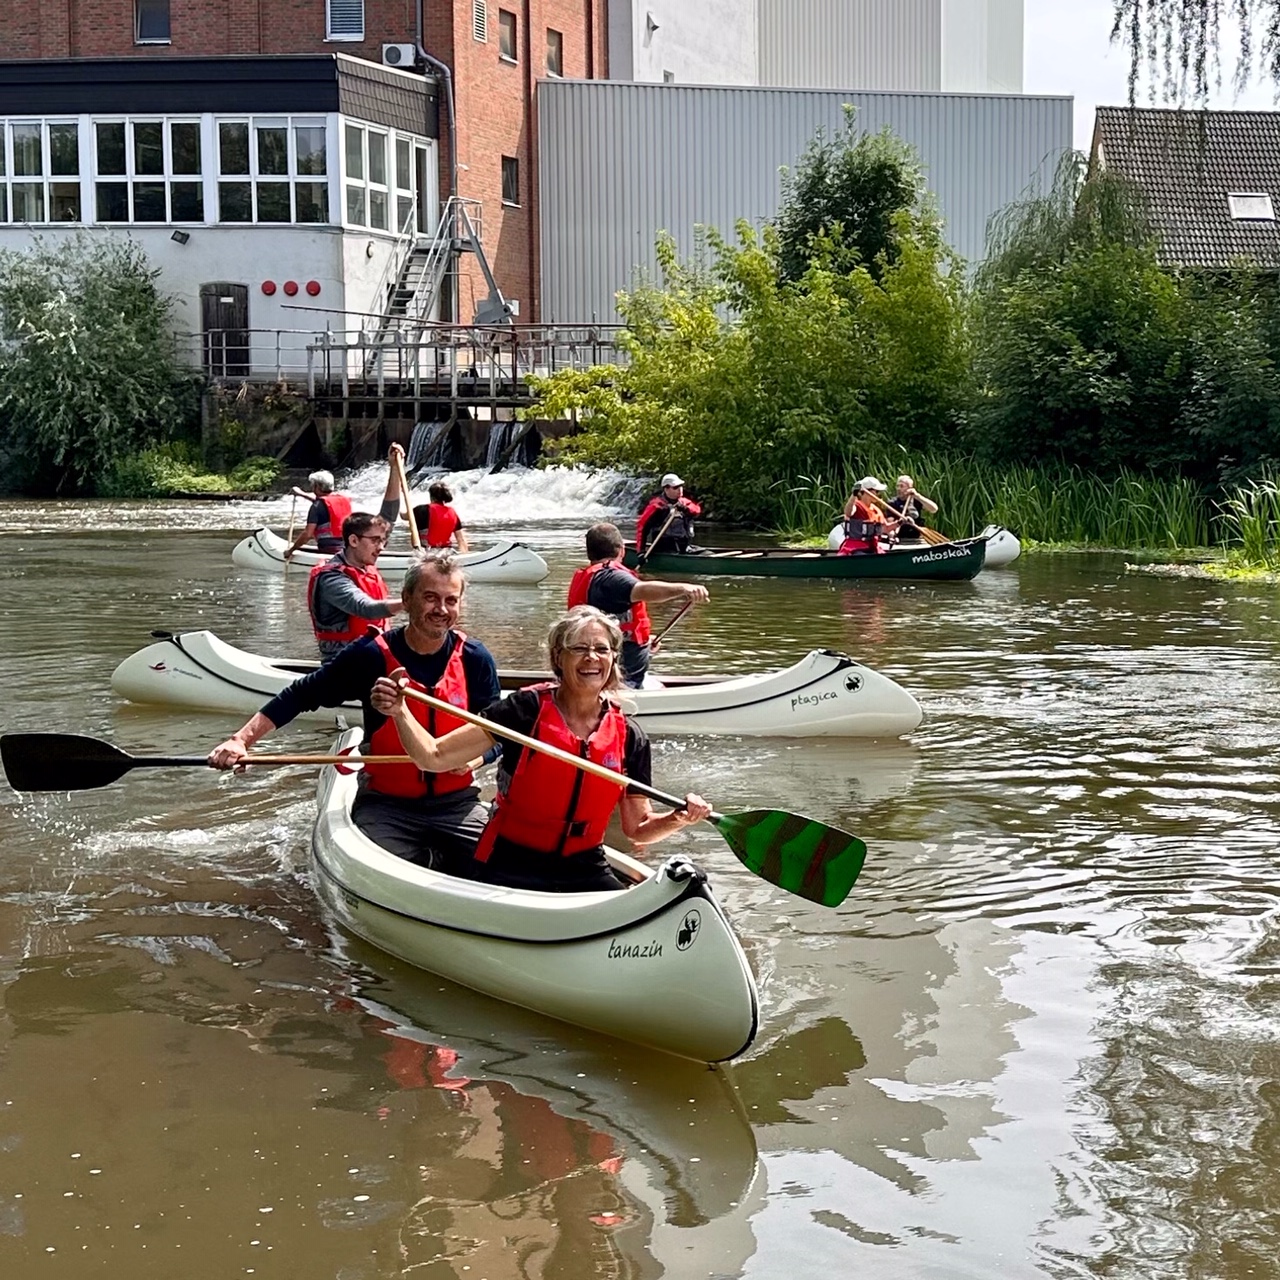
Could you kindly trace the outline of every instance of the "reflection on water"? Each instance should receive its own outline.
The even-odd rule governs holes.
[[[739,928],[761,981],[763,1028],[751,1055],[724,1074],[695,1072],[465,994],[330,935],[306,883],[313,777],[283,769],[236,777],[140,770],[103,791],[0,799],[0,1275],[156,1277],[618,1276],[1080,1276],[1233,1280],[1275,1274],[1278,1246],[1275,849],[1280,828],[1280,757],[1269,713],[1279,691],[1276,596],[1268,589],[1126,576],[1118,556],[1035,556],[968,584],[711,582],[712,603],[684,618],[662,657],[667,670],[737,673],[788,664],[813,646],[845,649],[914,692],[926,719],[907,743],[669,739],[654,743],[655,782],[697,788],[726,811],[775,806],[809,813],[863,835],[871,853],[853,897],[833,912],[791,898],[745,871],[710,828],[687,834]],[[138,753],[197,754],[233,727],[219,717],[123,708],[108,690],[109,671],[155,628],[210,627],[242,648],[287,656],[311,651],[300,582],[233,570],[228,557],[239,531],[262,521],[264,504],[0,505],[11,546],[0,581],[6,729],[90,732]],[[553,567],[539,587],[473,587],[465,622],[506,665],[532,666],[608,483],[578,476],[579,496],[520,477],[502,499]],[[280,734],[281,746],[321,746],[324,732],[302,725]]]

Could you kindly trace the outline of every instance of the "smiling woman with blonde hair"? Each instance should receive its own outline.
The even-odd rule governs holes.
[[[660,815],[654,814],[647,797],[537,751],[490,734],[478,725],[467,724],[436,739],[412,716],[397,680],[381,679],[373,689],[373,707],[394,719],[403,745],[419,769],[437,774],[457,767],[498,743],[502,748],[497,800],[467,874],[475,879],[522,888],[561,891],[601,891],[627,887],[607,863],[603,842],[608,822],[616,809],[624,835],[637,845],[656,842],[709,815],[711,809],[697,794],[687,794],[685,808]],[[549,629],[548,646],[555,680],[511,693],[484,711],[484,718],[622,774],[642,785],[651,785],[650,747],[642,728],[616,705],[622,632],[615,620],[588,605],[569,610]]]

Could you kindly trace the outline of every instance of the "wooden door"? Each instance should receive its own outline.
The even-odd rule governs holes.
[[[246,285],[223,282],[203,284],[200,290],[203,345],[206,373],[211,377],[247,377],[250,371],[248,304],[248,289]]]

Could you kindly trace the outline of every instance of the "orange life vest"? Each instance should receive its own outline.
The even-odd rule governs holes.
[[[368,788],[381,794],[410,798],[441,795],[471,787],[474,783],[472,773],[428,773],[410,762],[402,764],[370,764],[363,766]],[[430,689],[411,679],[408,686],[464,709],[468,706],[468,695],[462,653],[466,635],[455,631],[456,641],[439,682]],[[409,700],[409,706],[413,715],[433,737],[442,736],[467,722],[415,700]],[[404,748],[393,720],[389,718],[379,725],[366,743],[366,755],[404,754]],[[376,635],[375,641],[383,655],[388,676],[403,665],[394,655],[384,636]]]
[[[342,525],[352,512],[352,503],[344,494],[332,493],[318,498],[327,511],[327,522],[317,525],[315,536],[318,541],[323,538],[330,538],[342,544]]]
[[[376,600],[389,599],[386,583],[375,566],[360,568],[338,558],[312,567],[308,582],[308,605],[317,641],[337,641],[345,643],[364,638],[370,628],[383,629],[388,625],[388,618],[370,619],[348,614],[345,626],[339,630],[321,630],[316,620],[315,605],[315,594],[320,577],[327,573],[341,572],[351,579],[360,590]]]
[[[650,642],[652,631],[651,624],[646,605],[643,601],[632,602],[627,613],[618,617],[623,635],[641,647]],[[578,569],[571,580],[567,596],[567,607],[572,608],[590,603],[588,599],[592,577],[604,568],[623,568],[621,559],[595,563]]]
[[[474,854],[479,862],[487,862],[498,837],[550,855],[568,856],[597,848],[603,841],[608,822],[626,788],[525,747],[515,771],[495,801],[494,810]],[[619,772],[623,766],[628,724],[622,712],[611,703],[591,737],[584,742],[570,730],[552,696],[556,685],[550,683],[532,686],[540,695],[539,712],[531,737]]]
[[[884,527],[883,521],[878,519],[879,511],[871,505],[855,498],[851,514],[844,522],[845,538],[839,549],[839,554],[845,555],[861,552],[880,552],[879,538]]]

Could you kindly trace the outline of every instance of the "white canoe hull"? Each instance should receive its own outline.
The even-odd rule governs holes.
[[[654,870],[616,854],[616,864],[645,878],[624,892],[542,893],[480,884],[424,869],[386,852],[357,829],[349,814],[357,777],[328,768],[321,775],[312,850],[317,893],[345,927],[372,944],[420,968],[521,1007],[610,1036],[702,1062],[729,1061],[749,1048],[758,1027],[758,991],[744,952],[702,872],[684,858],[672,857]],[[337,750],[358,745],[359,729],[344,734]]]
[[[1019,540],[1006,527],[995,525],[988,525],[979,536],[986,539],[986,548],[984,568],[996,568],[1010,563],[1019,556],[1021,548]],[[834,526],[828,537],[828,545],[830,549],[838,549],[844,541],[844,527],[842,522]]]
[[[799,737],[897,737],[915,730],[923,716],[918,702],[892,680],[842,654],[817,649],[784,671],[710,682],[673,683],[670,687],[629,692],[634,714],[647,732],[659,735],[692,734]],[[316,661],[273,660],[236,649],[207,630],[166,635],[119,663],[111,678],[115,694],[135,702],[250,715],[292,682],[318,665]],[[505,676],[504,685],[515,687],[544,677],[528,672],[528,679]],[[332,708],[308,714],[312,721],[333,723]],[[353,703],[345,710],[360,711]]]
[[[536,584],[549,574],[549,567],[543,558],[522,543],[503,541],[487,549],[469,552],[457,558],[466,571],[468,581],[519,584]],[[284,571],[286,564],[298,570],[298,577],[303,581],[312,566],[329,561],[332,556],[310,549],[298,550],[289,562],[283,557],[289,543],[269,529],[261,528],[246,536],[232,550],[232,561],[238,567],[279,574]],[[388,580],[401,576],[412,561],[415,553],[384,551],[379,557],[378,568]]]

